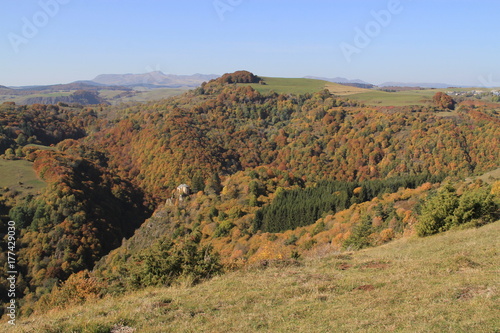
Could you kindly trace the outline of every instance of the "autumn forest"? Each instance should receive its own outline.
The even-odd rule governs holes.
[[[84,105],[71,103],[20,105],[7,102],[0,105],[0,153],[5,164],[28,163],[42,187],[30,190],[25,184],[0,188],[2,267],[7,265],[5,233],[7,220],[16,221],[18,232],[19,297],[23,316],[111,294],[117,295],[151,286],[167,286],[188,277],[193,284],[225,272],[273,262],[294,262],[304,257],[373,247],[407,236],[425,237],[455,228],[475,228],[499,219],[500,182],[493,177],[478,177],[500,168],[500,103],[470,98],[455,99],[439,91],[428,104],[396,106],[366,104],[325,90],[303,94],[260,92],[249,84],[266,84],[265,80],[249,72],[238,71],[210,81],[181,95],[151,102],[114,105]],[[0,282],[1,302],[7,302],[7,280]],[[188,186],[183,193],[178,188],[182,183]]]

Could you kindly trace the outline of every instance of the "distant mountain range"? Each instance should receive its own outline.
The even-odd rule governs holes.
[[[336,83],[347,85],[351,85],[365,88],[382,87],[410,87],[431,88],[442,89],[452,87],[463,88],[469,86],[461,85],[456,85],[444,83],[425,83],[391,82],[385,82],[377,85],[363,81],[364,80],[356,79],[352,80],[341,77],[330,78],[322,77],[310,76],[306,76],[305,78],[321,80]]]
[[[461,85],[457,85],[442,83],[415,83],[395,82],[386,82],[382,83],[377,86],[384,87],[411,87],[432,88],[441,89],[453,87],[460,88],[469,87],[467,86]]]
[[[207,75],[203,74],[185,75],[181,75],[165,74],[160,71],[155,71],[143,74],[105,74],[99,75],[90,82],[106,85],[113,85],[129,87],[162,88],[196,87],[200,86],[202,82],[206,82],[219,77],[219,75],[211,74]]]
[[[120,90],[138,89],[177,88],[192,88],[200,86],[203,82],[207,82],[221,76],[216,74],[203,74],[183,75],[165,74],[159,70],[147,73],[139,74],[102,74],[97,76],[92,80],[81,80],[66,84],[12,87],[7,87],[0,84],[0,90],[28,91],[50,91],[73,90],[99,90],[103,89]],[[336,77],[332,78],[312,76],[306,76],[303,78],[320,80],[365,88],[384,87],[414,87],[429,88],[470,87],[463,85],[457,85],[442,83],[419,83],[397,82],[385,82],[377,85],[358,79],[349,79],[342,77]]]
[[[142,74],[106,74],[98,75],[94,80],[82,80],[64,84],[12,87],[0,86],[0,103],[4,101],[14,101],[20,104],[32,104],[36,103],[49,104],[55,104],[59,102],[86,104],[117,103],[121,101],[140,101],[164,98],[198,86],[220,76],[215,74],[207,75],[202,74],[182,75],[165,74],[159,71]],[[161,93],[152,94],[156,91],[164,91]]]
[[[63,91],[82,90],[95,91],[103,89],[110,90],[133,90],[126,87],[114,85],[107,85],[101,84],[91,81],[76,81],[76,82],[65,84],[60,84],[41,86],[30,86],[14,87],[11,90],[12,93],[19,94],[23,94],[35,92],[54,92]]]
[[[81,80],[66,84],[44,85],[23,86],[15,87],[8,87],[0,85],[0,89],[9,89],[17,91],[45,91],[50,90],[55,91],[66,90],[102,90],[100,89],[113,90],[129,90],[137,87],[148,88],[163,88],[198,87],[203,83],[219,77],[221,75],[211,74],[207,75],[203,74],[185,75],[164,74],[160,70],[148,73],[140,74],[103,74],[99,75],[92,80]]]
[[[362,80],[356,79],[352,80],[341,77],[330,78],[322,77],[311,76],[307,76],[303,78],[321,80],[336,83],[342,83],[340,84],[347,83],[367,84],[371,84]]]
[[[20,104],[47,103],[56,103],[60,102],[88,104],[109,103],[115,104],[120,102],[152,100],[171,96],[193,88],[199,87],[203,82],[207,82],[221,76],[214,74],[203,74],[183,75],[165,74],[159,70],[142,74],[101,74],[90,80],[81,80],[65,84],[31,86],[11,87],[0,85],[0,103],[6,101],[14,101]],[[467,86],[460,86],[442,83],[418,83],[396,82],[385,82],[379,85],[375,85],[359,79],[349,79],[341,77],[332,78],[312,76],[307,76],[303,78],[327,81],[344,85],[368,89],[380,88],[382,90],[387,89],[393,91],[405,90],[419,87],[423,89],[436,88],[448,88],[453,87],[462,88]],[[80,93],[83,91],[93,93],[89,95]]]
[[[353,86],[357,87],[362,88],[370,89],[375,87],[375,85],[366,82],[358,79],[351,80],[341,77],[330,78],[322,77],[311,76],[307,76],[303,78],[321,80],[330,82],[337,83],[344,85]]]

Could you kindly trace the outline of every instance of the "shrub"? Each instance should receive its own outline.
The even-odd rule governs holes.
[[[446,185],[436,194],[427,199],[424,204],[419,218],[419,222],[416,226],[418,236],[425,236],[448,230],[451,228],[473,222],[473,224],[477,226],[494,221],[499,215],[499,210],[500,206],[491,192],[491,187],[487,185],[472,189],[466,190],[460,197],[452,186]]]
[[[321,222],[317,223],[312,232],[311,236],[313,236],[313,237],[321,232],[325,230],[325,223],[323,221],[319,221]]]
[[[424,236],[433,234],[447,230],[450,226],[453,212],[458,206],[458,197],[455,190],[451,185],[445,186],[436,194],[427,199],[423,207],[419,218],[419,222],[416,227],[419,236]]]
[[[294,234],[292,235],[286,240],[285,240],[284,244],[287,245],[295,245],[295,244],[298,239],[298,237]]]
[[[370,239],[369,237],[372,233],[372,226],[371,217],[367,215],[360,224],[356,225],[353,229],[349,237],[344,241],[343,246],[345,249],[358,250],[371,245]]]
[[[218,253],[214,253],[210,245],[204,246],[200,246],[195,240],[189,239],[175,244],[172,240],[165,240],[160,242],[137,257],[139,264],[136,269],[132,272],[130,284],[134,288],[158,285],[169,285],[180,278],[188,278],[194,283],[204,279],[209,278],[222,271]]]
[[[226,220],[218,224],[214,232],[214,237],[224,237],[229,235],[232,229],[235,225],[229,220]]]
[[[70,276],[60,287],[55,286],[50,294],[43,297],[39,305],[62,306],[69,304],[81,304],[88,300],[97,299],[101,297],[107,284],[97,278],[92,273],[87,270],[83,270]]]

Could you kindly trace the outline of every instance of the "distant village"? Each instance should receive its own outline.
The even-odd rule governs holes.
[[[475,96],[479,96],[491,94],[495,96],[500,96],[500,91],[491,91],[475,90],[471,90],[469,91],[446,91],[446,95],[447,94],[451,96],[463,96],[468,97]]]

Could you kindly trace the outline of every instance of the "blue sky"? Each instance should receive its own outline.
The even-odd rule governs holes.
[[[65,83],[83,79],[92,79],[99,74],[143,73],[155,70],[173,74],[219,74],[245,69],[263,76],[296,77],[312,76],[357,78],[376,84],[388,81],[421,82],[440,82],[481,86],[487,83],[500,86],[500,42],[497,37],[500,30],[500,1],[494,0],[371,0],[102,0],[0,0],[0,85],[20,85]]]

